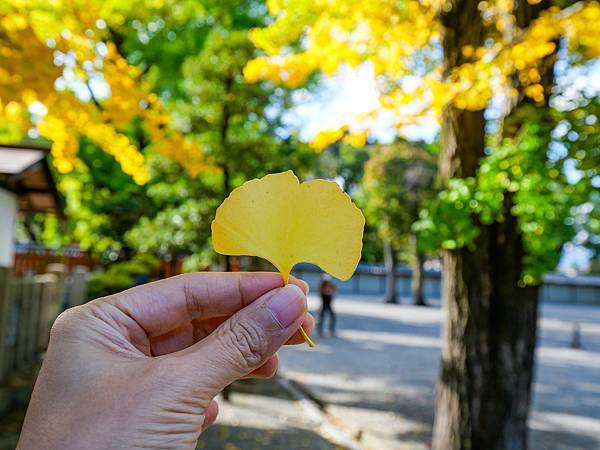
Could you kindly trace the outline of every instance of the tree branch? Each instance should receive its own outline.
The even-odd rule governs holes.
[[[100,102],[99,101],[96,97],[89,83],[89,80],[86,80],[85,85],[86,86],[89,93],[90,93],[91,99],[96,106],[99,110],[103,111],[104,109]]]

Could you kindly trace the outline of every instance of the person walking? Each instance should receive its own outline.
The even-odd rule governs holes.
[[[323,330],[325,319],[325,315],[329,314],[329,328],[331,336],[335,336],[336,317],[332,305],[333,300],[336,293],[336,286],[331,276],[327,274],[323,274],[321,278],[319,289],[322,301],[318,324],[318,334],[321,338],[323,334]]]

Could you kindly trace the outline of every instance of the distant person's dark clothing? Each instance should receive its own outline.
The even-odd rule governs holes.
[[[331,336],[335,335],[336,316],[332,306],[333,301],[336,291],[336,285],[330,280],[326,279],[322,279],[320,286],[320,293],[322,301],[318,324],[318,335],[322,337],[324,325],[326,315],[329,315],[329,328]]]

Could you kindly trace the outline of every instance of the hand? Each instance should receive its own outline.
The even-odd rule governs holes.
[[[271,377],[277,369],[276,351],[284,344],[298,344],[304,342],[298,331],[301,324],[309,334],[315,322],[306,309],[307,284],[294,278],[283,288],[280,275],[273,273],[236,274],[224,273],[198,273],[183,275],[138,287],[70,309],[61,314],[53,326],[47,353],[33,392],[18,446],[19,450],[40,449],[194,449],[202,431],[216,419],[218,408],[214,398],[224,387],[239,379],[249,377]]]

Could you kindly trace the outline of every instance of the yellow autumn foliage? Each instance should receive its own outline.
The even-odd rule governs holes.
[[[127,2],[88,0],[6,0],[0,3],[0,120],[17,131],[9,139],[16,140],[34,127],[40,135],[52,141],[51,150],[56,168],[63,173],[72,171],[76,164],[80,136],[87,137],[116,159],[124,172],[132,176],[136,183],[144,184],[149,178],[143,155],[137,145],[121,132],[135,117],[141,118],[151,138],[154,150],[179,162],[194,175],[210,167],[203,159],[200,148],[169,127],[169,118],[164,106],[143,79],[140,69],[129,64],[106,34],[106,20],[112,26],[121,26],[128,11],[152,11],[174,1],[160,2],[145,0]],[[86,86],[91,95],[90,78],[98,75],[106,84],[110,93],[106,98],[84,101],[72,85]],[[27,109],[36,102],[43,104],[48,112],[39,120],[33,120]],[[66,89],[57,90],[54,83],[61,77],[71,80]]]
[[[515,94],[514,79],[519,80],[525,94],[537,102],[543,102],[545,94],[542,89],[538,67],[544,57],[554,52],[559,38],[565,37],[568,48],[575,49],[589,59],[600,56],[600,4],[596,1],[581,1],[565,9],[552,7],[545,11],[526,29],[520,29],[514,16],[514,0],[483,0],[478,5],[486,26],[495,30],[482,48],[464,47],[461,53],[466,62],[448,74],[443,72],[439,56],[440,26],[438,11],[445,4],[440,0],[409,0],[405,2],[386,0],[359,2],[348,0],[270,0],[267,7],[274,20],[269,26],[251,31],[251,40],[267,54],[249,62],[244,73],[249,81],[268,79],[294,87],[301,85],[315,70],[331,76],[343,65],[355,66],[368,62],[372,65],[376,77],[382,81],[380,91],[380,107],[393,112],[397,127],[413,124],[424,115],[439,117],[444,106],[451,102],[460,109],[477,110],[485,109],[494,93],[505,92],[508,97]],[[342,138],[339,129],[322,131],[314,137],[313,148],[322,149],[335,137]],[[402,79],[408,75],[414,75],[416,59],[420,61],[420,78],[415,89],[408,92],[402,89]],[[534,5],[538,0],[529,0]]]

